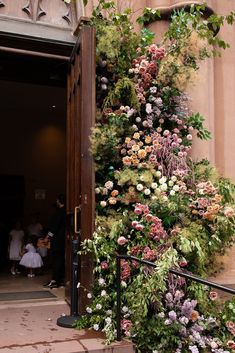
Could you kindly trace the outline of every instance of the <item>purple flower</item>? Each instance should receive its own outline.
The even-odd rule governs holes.
[[[171,310],[168,314],[169,318],[171,321],[175,321],[177,318],[176,312],[172,310],[172,312]]]
[[[183,316],[179,318],[180,323],[184,325],[187,325],[189,321],[189,319],[187,317]]]
[[[169,292],[168,292],[165,297],[168,302],[172,302],[173,301],[173,297],[171,293]]]
[[[192,346],[189,346],[190,351],[193,353],[199,353],[199,351],[196,345]]]
[[[186,316],[186,317],[190,318],[192,312],[196,306],[197,305],[197,301],[196,300],[192,300],[189,299],[185,300],[182,306],[181,310],[182,316]]]

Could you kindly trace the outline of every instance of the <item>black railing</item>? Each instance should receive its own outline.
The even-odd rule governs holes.
[[[117,302],[117,309],[116,316],[117,324],[117,341],[121,341],[121,261],[122,259],[129,260],[127,261],[133,260],[138,262],[152,267],[156,269],[157,265],[149,261],[139,259],[139,258],[133,256],[125,255],[117,255],[116,258],[116,280]],[[207,280],[191,274],[185,273],[184,271],[172,269],[169,269],[169,272],[173,274],[205,285],[225,292],[235,295],[235,290],[233,289]]]

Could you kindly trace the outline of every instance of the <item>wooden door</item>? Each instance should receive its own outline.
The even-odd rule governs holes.
[[[81,241],[87,238],[91,238],[94,228],[95,197],[94,192],[94,171],[93,160],[90,151],[90,144],[89,137],[91,132],[91,128],[95,122],[95,112],[96,108],[95,91],[95,29],[85,23],[81,23],[78,39],[72,54],[69,66],[67,104],[68,102],[67,125],[67,216],[66,253],[66,298],[70,302],[71,276],[71,245],[72,239],[77,238]],[[79,271],[78,275],[81,286],[78,292],[78,309],[80,314],[84,312],[87,301],[87,296],[83,289],[84,287],[90,290],[92,283],[92,271],[93,269],[91,256],[79,256]]]

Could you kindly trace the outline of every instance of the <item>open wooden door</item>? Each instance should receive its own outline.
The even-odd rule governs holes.
[[[71,275],[71,246],[72,240],[78,238],[80,242],[87,238],[91,238],[94,228],[95,197],[94,192],[94,171],[93,160],[90,151],[90,144],[89,137],[91,133],[91,128],[95,122],[96,99],[95,96],[95,72],[96,68],[95,57],[95,29],[86,24],[81,22],[78,39],[73,51],[69,65],[67,102],[68,106],[67,117],[67,202],[66,206],[67,212],[66,255],[66,298],[70,303]],[[92,260],[90,256],[79,256],[79,271],[78,275],[81,285],[78,295],[78,308],[79,314],[84,313],[87,302],[87,297],[83,290],[83,286],[89,290],[92,284]]]

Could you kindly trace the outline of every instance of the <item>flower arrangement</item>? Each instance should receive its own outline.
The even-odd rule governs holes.
[[[77,324],[78,328],[87,327],[104,331],[109,342],[115,339],[115,312],[116,304],[115,281],[115,254],[125,254],[155,262],[156,271],[133,261],[121,260],[122,312],[122,334],[133,340],[141,353],[170,353],[203,352],[226,353],[235,351],[235,300],[223,304],[217,297],[217,293],[198,284],[187,282],[169,274],[169,267],[180,268],[204,277],[216,269],[214,258],[234,242],[235,220],[234,185],[227,179],[221,177],[206,159],[196,163],[189,158],[195,132],[200,139],[210,139],[210,133],[203,126],[203,116],[190,112],[187,103],[189,98],[184,92],[185,85],[199,67],[198,62],[211,54],[210,43],[224,47],[221,42],[211,41],[211,29],[203,21],[203,26],[199,25],[204,6],[192,6],[189,13],[182,11],[174,15],[164,42],[159,45],[152,43],[154,35],[145,28],[138,34],[133,32],[128,10],[122,14],[117,13],[113,2],[102,0],[94,10],[91,22],[97,29],[97,123],[91,135],[92,151],[96,164],[96,186],[97,208],[96,227],[93,239],[83,241],[81,252],[93,252],[95,278],[93,292],[87,294],[91,304],[86,308],[87,313]],[[231,14],[226,21],[232,23],[235,14]],[[218,24],[218,18],[214,17],[214,25]],[[207,24],[212,23],[212,18],[208,18]],[[148,11],[143,15],[146,22]],[[105,9],[107,17],[102,14]]]

